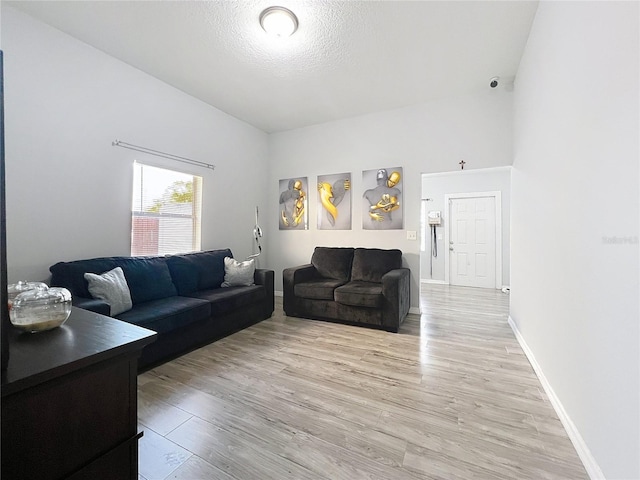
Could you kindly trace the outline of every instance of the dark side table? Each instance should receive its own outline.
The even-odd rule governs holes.
[[[31,334],[12,329],[9,340],[10,356],[7,370],[2,372],[1,389],[1,478],[14,480],[81,479],[138,479],[138,440],[143,434],[137,432],[137,361],[143,347],[155,340],[155,332],[108,317],[74,307],[66,324],[50,331]]]

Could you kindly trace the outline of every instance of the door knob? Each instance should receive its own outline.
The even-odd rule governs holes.
[[[450,246],[449,249],[450,251],[454,251],[454,250],[453,246]]]
[[[454,242],[452,241],[448,242],[451,244],[449,245],[453,245]]]

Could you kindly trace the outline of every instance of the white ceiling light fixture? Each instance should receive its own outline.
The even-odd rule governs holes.
[[[278,6],[273,6],[264,10],[260,15],[260,23],[265,32],[273,36],[283,38],[291,36],[298,29],[298,20],[295,14],[287,8]]]

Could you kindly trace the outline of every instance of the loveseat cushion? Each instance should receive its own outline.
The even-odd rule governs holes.
[[[353,264],[351,275],[351,281],[357,281],[378,283],[382,281],[382,276],[391,270],[401,268],[402,266],[402,252],[397,249],[388,250],[368,248],[357,248],[354,253]]]
[[[332,279],[322,279],[320,280],[315,280],[296,284],[294,287],[294,295],[298,297],[310,299],[329,300],[334,301],[334,290],[345,283],[344,281]]]
[[[349,281],[354,251],[354,248],[328,247],[316,247],[312,255],[311,262],[321,277],[339,280],[344,282]]]
[[[211,309],[209,302],[199,299],[177,296],[154,300],[136,305],[133,309],[116,316],[117,319],[153,330],[159,333],[165,333],[191,323],[209,318]]]
[[[382,284],[369,282],[357,281],[353,281],[335,289],[335,301],[342,304],[360,307],[365,307],[378,308],[382,306],[383,297],[382,292]]]
[[[211,315],[215,317],[240,308],[252,303],[263,301],[266,297],[266,293],[265,288],[261,285],[255,285],[251,286],[239,286],[223,288],[217,288],[189,293],[188,296],[194,298],[210,302],[211,308]]]
[[[166,260],[174,283],[177,289],[179,295],[186,295],[195,292],[220,287],[224,279],[225,272],[224,261],[225,257],[233,257],[232,253],[230,249],[215,250],[186,254],[169,256]]]

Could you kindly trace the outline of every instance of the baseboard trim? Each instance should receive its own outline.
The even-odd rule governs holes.
[[[422,283],[433,284],[448,285],[448,283],[443,280],[425,279],[421,279],[420,282]]]
[[[577,428],[570,418],[556,394],[544,374],[533,353],[519,331],[515,322],[509,314],[508,322],[515,335],[518,342],[523,350],[542,385],[551,403],[568,435],[591,480],[606,480],[606,479],[596,460],[593,456]]]

